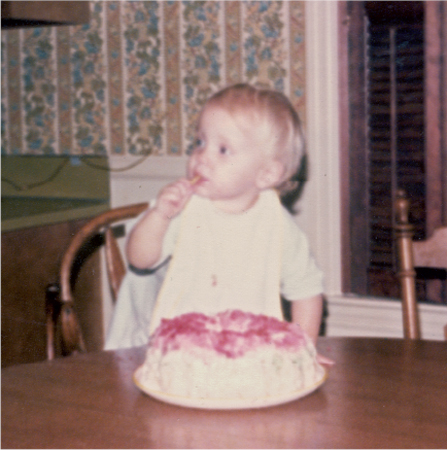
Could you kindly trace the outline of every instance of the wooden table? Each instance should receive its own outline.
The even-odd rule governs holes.
[[[338,338],[321,338],[318,344],[320,352],[337,361],[325,384],[317,391],[304,398],[279,406],[254,410],[216,411],[183,408],[159,402],[140,392],[132,383],[132,374],[144,359],[144,348],[85,354],[49,362],[14,366],[2,370],[2,448],[204,448],[424,448],[445,448],[447,444],[447,343],[430,341],[408,341],[389,339]]]

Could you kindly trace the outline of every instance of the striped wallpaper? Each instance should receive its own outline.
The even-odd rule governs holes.
[[[91,20],[88,25],[2,30],[1,65],[1,122],[2,154],[146,155],[182,155],[191,148],[198,111],[209,95],[228,84],[244,81],[280,90],[289,96],[304,121],[305,91],[304,66],[304,1],[91,1]]]

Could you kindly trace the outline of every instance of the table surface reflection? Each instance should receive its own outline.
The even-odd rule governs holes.
[[[187,408],[166,404],[151,398],[136,388],[132,380],[133,372],[144,360],[144,348],[84,354],[54,361],[9,367],[2,370],[2,448],[445,448],[447,441],[447,344],[443,342],[364,338],[319,338],[318,351],[336,361],[325,384],[315,392],[301,399],[277,406],[250,410],[214,411]]]

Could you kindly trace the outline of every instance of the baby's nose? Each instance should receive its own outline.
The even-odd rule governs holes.
[[[203,148],[198,148],[195,150],[195,154],[196,158],[198,164],[205,164],[203,165],[209,164],[209,155],[206,149],[206,148],[201,147]]]

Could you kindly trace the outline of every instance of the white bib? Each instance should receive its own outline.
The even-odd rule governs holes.
[[[162,318],[169,318],[189,312],[201,312],[207,314],[212,314],[229,309],[238,309],[272,316],[282,319],[280,296],[280,275],[284,227],[280,201],[275,191],[270,190],[262,192],[256,204],[247,212],[240,214],[227,214],[217,209],[210,200],[193,196],[182,213],[178,237],[172,259],[156,302],[151,323],[151,332],[155,330]]]

